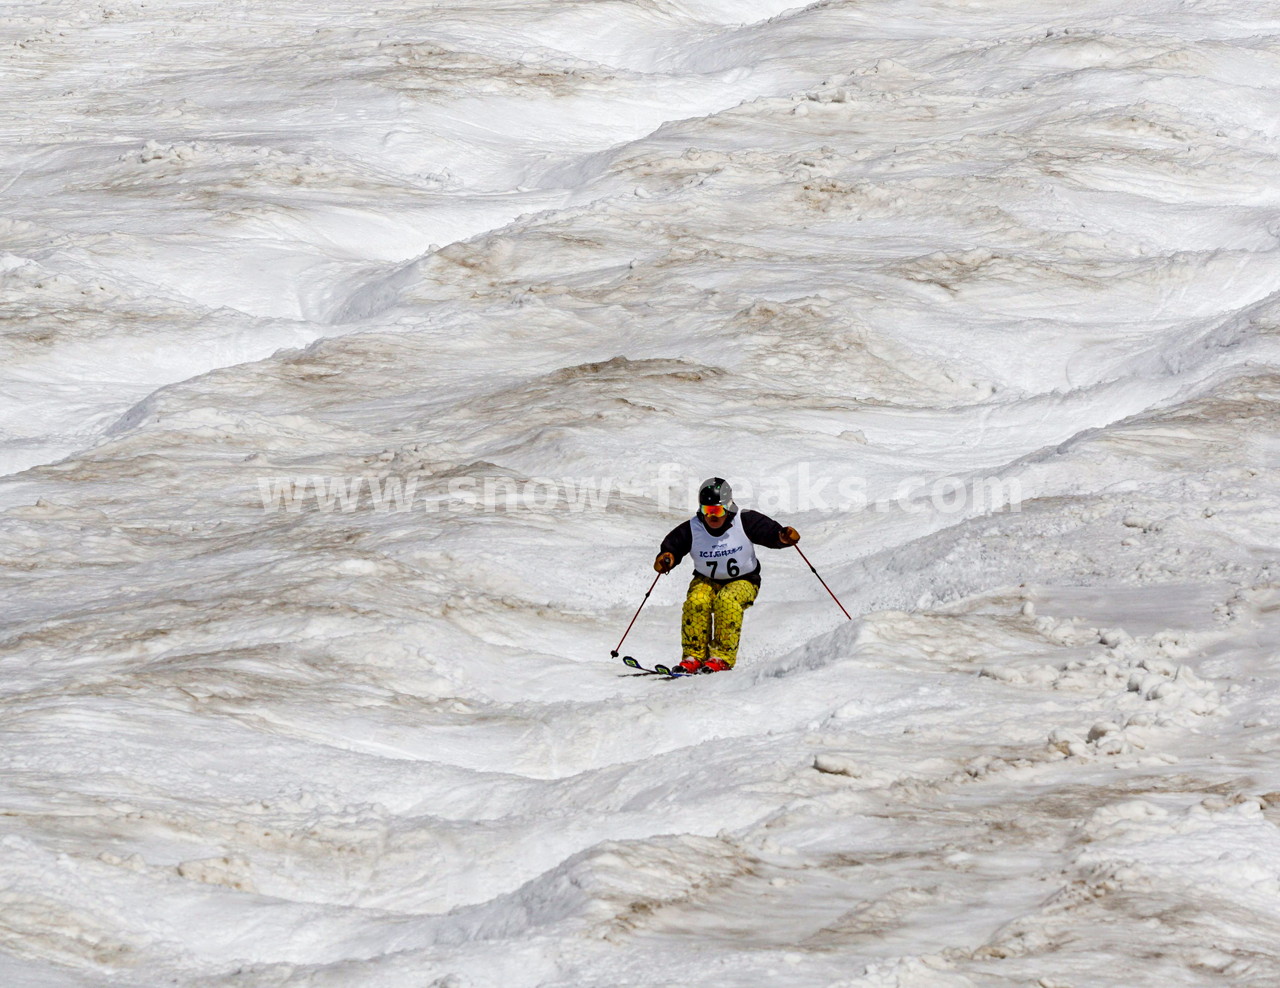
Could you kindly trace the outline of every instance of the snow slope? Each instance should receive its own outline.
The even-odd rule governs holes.
[[[185,3],[12,6],[0,24],[13,98],[6,103],[1,255],[0,560],[3,564],[0,971],[9,985],[818,985],[822,986],[1280,984],[1280,732],[1277,436],[1280,414],[1277,176],[1280,18],[1241,0],[1053,3],[770,2]],[[794,553],[769,554],[737,670],[692,682],[637,678],[608,657],[649,584],[658,540],[689,511],[688,485],[715,473],[785,522],[856,620],[847,622]],[[675,659],[684,570],[660,580],[625,649],[648,662]],[[1021,492],[1017,511],[966,495],[989,489]]]

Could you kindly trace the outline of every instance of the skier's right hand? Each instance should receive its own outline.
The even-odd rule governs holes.
[[[654,562],[654,567],[655,571],[661,574],[668,572],[675,566],[676,561],[673,555],[668,552],[662,552],[656,558]]]

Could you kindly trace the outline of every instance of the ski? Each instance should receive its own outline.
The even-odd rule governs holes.
[[[682,678],[691,674],[679,670],[674,670],[664,665],[656,665],[652,668],[643,667],[633,656],[623,656],[624,664],[642,674],[661,676],[669,679]]]
[[[633,656],[624,656],[622,660],[628,667],[636,670],[641,673],[651,675],[660,675],[669,676],[673,674],[668,667],[662,665],[658,665],[654,668],[649,668],[642,666]]]

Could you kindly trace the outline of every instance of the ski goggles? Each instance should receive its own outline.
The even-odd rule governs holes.
[[[726,513],[726,508],[722,505],[702,505],[701,510],[704,516],[712,518],[722,518]]]

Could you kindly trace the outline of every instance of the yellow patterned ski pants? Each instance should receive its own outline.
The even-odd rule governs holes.
[[[682,648],[684,657],[693,657],[700,660],[721,659],[732,668],[736,661],[744,611],[754,603],[757,593],[756,584],[744,579],[718,583],[696,574],[690,583],[683,608],[682,625]]]

